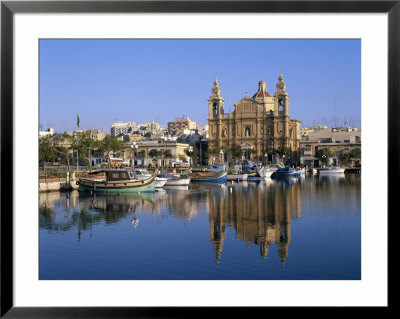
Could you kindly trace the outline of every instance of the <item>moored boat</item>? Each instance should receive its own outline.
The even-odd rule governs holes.
[[[228,172],[227,176],[227,180],[230,181],[247,181],[248,177],[248,175],[247,173],[235,172]]]
[[[89,173],[90,175],[104,173],[105,179],[100,180],[96,179],[81,178],[76,182],[79,186],[77,191],[90,191],[107,194],[137,193],[138,192],[155,191],[155,176],[151,176],[145,179],[138,179],[132,171],[123,169],[104,169]]]
[[[345,172],[345,168],[343,168],[335,166],[333,166],[326,168],[322,168],[318,169],[318,173],[321,175],[330,174],[343,174]]]
[[[267,178],[271,177],[274,172],[281,167],[278,165],[270,165],[265,168],[265,177]]]
[[[165,184],[164,185],[165,187],[174,186],[189,186],[191,178],[182,177],[178,177],[167,173],[160,173],[162,174],[157,174],[157,177],[155,178],[162,178],[167,180]]]
[[[248,181],[251,181],[262,180],[266,178],[266,172],[264,167],[258,168],[257,166],[257,168],[248,172]]]
[[[210,183],[223,183],[227,181],[227,171],[222,171],[218,172],[195,172],[188,174],[188,177],[190,177],[192,182],[197,183],[195,182]]]
[[[304,169],[296,170],[291,167],[284,167],[282,168],[278,168],[272,176],[272,177],[277,178],[293,177],[297,177],[303,174],[304,174],[305,170]]]
[[[134,172],[135,177],[138,179],[142,180],[147,179],[152,176],[146,169],[135,169]],[[167,178],[164,178],[156,176],[155,179],[155,187],[158,188],[162,188],[167,182],[168,181]]]

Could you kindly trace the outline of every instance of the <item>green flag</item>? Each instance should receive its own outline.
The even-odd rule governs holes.
[[[79,129],[80,118],[79,120],[79,116],[77,113],[77,126]]]

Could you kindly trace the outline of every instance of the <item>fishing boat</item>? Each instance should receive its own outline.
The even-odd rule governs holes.
[[[90,175],[99,174],[104,174],[105,178],[103,179],[95,179],[81,178],[75,183],[79,186],[77,191],[90,191],[107,194],[121,194],[142,192],[149,191],[155,191],[155,176],[151,176],[145,179],[137,179],[133,171],[125,169],[103,169],[89,173]]]
[[[265,169],[265,176],[266,178],[270,178],[275,171],[280,168],[280,166],[275,164],[273,165],[267,166]]]
[[[257,166],[257,168],[252,170],[248,171],[248,181],[253,181],[262,180],[266,178],[266,174],[265,167],[258,168]]]
[[[247,173],[241,172],[241,169],[239,165],[235,165],[234,169],[228,170],[227,179],[229,181],[247,181],[248,175]]]
[[[248,174],[246,173],[232,171],[228,171],[227,178],[228,181],[247,181],[248,177]]]
[[[284,167],[282,168],[278,168],[271,177],[278,178],[293,177],[297,177],[303,174],[304,174],[305,170],[303,169],[298,170],[294,169],[291,167]]]
[[[193,172],[187,175],[191,178],[191,182],[195,183],[199,182],[200,183],[223,183],[227,181],[227,171],[222,171],[218,172]]]
[[[259,167],[254,163],[251,161],[242,161],[242,173],[246,173],[247,175],[247,180],[250,181],[263,180],[265,177],[265,168],[263,167]]]
[[[343,174],[345,172],[345,168],[343,168],[335,166],[331,166],[327,168],[322,168],[318,169],[318,171],[320,175],[337,174]]]
[[[135,169],[134,172],[135,177],[138,179],[144,180],[150,178],[148,177],[153,176],[145,169]],[[155,188],[161,188],[167,183],[168,179],[166,178],[160,177],[157,175],[156,174],[155,181]]]
[[[165,184],[164,185],[165,187],[174,186],[189,186],[191,179],[189,178],[183,177],[179,177],[166,173],[156,174],[156,179],[159,178],[165,179],[167,180]]]

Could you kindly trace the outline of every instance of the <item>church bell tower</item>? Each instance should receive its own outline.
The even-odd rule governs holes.
[[[224,113],[224,100],[220,94],[221,92],[217,78],[216,78],[214,82],[214,86],[211,90],[212,94],[209,99],[208,102],[209,110],[209,114],[208,118],[211,119],[216,119],[222,117]]]

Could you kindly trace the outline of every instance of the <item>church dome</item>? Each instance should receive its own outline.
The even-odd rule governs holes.
[[[271,96],[268,92],[266,88],[266,83],[262,78],[258,84],[259,86],[258,92],[253,95],[252,98],[258,98],[271,97]]]
[[[271,97],[271,95],[266,91],[259,91],[253,95],[252,98],[258,98],[267,97]]]

